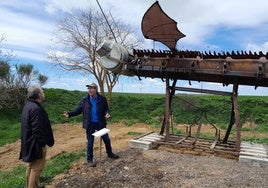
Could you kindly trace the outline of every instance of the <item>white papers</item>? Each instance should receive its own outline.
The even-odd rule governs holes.
[[[104,128],[100,130],[92,134],[92,135],[96,137],[100,137],[108,133],[109,131],[110,133],[110,130],[106,128]]]

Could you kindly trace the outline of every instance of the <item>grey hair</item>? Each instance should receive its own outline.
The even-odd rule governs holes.
[[[27,97],[30,99],[34,99],[34,100],[38,99],[39,95],[39,94],[43,92],[43,89],[39,86],[33,85],[35,86],[30,86],[27,91]]]

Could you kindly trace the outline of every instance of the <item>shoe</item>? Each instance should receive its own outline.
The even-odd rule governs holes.
[[[93,161],[89,161],[88,164],[89,167],[96,167],[96,163],[93,163]]]
[[[113,153],[109,154],[108,155],[109,158],[118,159],[119,157],[119,156]]]

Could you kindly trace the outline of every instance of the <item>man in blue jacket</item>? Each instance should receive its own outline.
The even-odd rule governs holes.
[[[42,108],[41,103],[45,100],[45,96],[43,91],[41,87],[37,86],[32,86],[28,88],[28,101],[25,105],[22,112],[21,119],[21,149],[19,158],[28,163],[26,171],[27,184],[27,188],[34,188],[38,187],[39,179],[41,173],[44,168],[45,164],[46,153],[47,149],[46,146],[50,146],[50,147],[54,145],[54,138],[50,122],[48,118],[47,112]]]
[[[83,128],[86,129],[87,138],[88,142],[87,147],[87,160],[88,164],[92,167],[95,167],[96,165],[93,161],[93,153],[94,137],[92,134],[96,131],[98,131],[106,127],[107,122],[105,121],[110,117],[110,113],[108,105],[106,98],[98,93],[98,87],[95,83],[91,83],[91,84],[85,86],[88,88],[88,95],[83,98],[79,103],[77,108],[69,112],[65,112],[63,115],[68,118],[74,116],[78,115],[82,113],[83,115]],[[105,144],[105,146],[108,157],[116,159],[117,158],[119,158],[119,156],[113,153],[112,150],[110,139],[108,133],[101,137]]]

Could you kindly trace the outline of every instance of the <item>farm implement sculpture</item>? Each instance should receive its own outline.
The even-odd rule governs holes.
[[[161,134],[165,133],[164,140],[158,142],[158,144],[164,144],[171,145],[176,147],[195,148],[221,154],[227,153],[236,155],[240,148],[241,138],[241,125],[237,99],[239,85],[245,85],[257,87],[268,87],[268,53],[264,54],[262,52],[256,53],[240,51],[224,52],[219,53],[213,52],[187,51],[175,50],[176,42],[181,38],[186,36],[177,29],[177,23],[163,12],[157,1],[147,10],[143,17],[142,22],[142,31],[145,38],[156,40],[166,45],[171,50],[142,50],[134,49],[131,53],[117,43],[106,42],[99,48],[98,53],[101,57],[101,63],[104,68],[113,72],[113,73],[131,76],[158,78],[165,80],[166,84],[166,99],[165,116],[162,127]],[[191,126],[188,128],[184,137],[180,137],[170,134],[171,114],[171,107],[172,98],[176,90],[230,96],[232,102],[231,119],[224,138],[221,142],[219,130],[216,126],[212,125],[215,129],[215,140],[210,141],[198,140],[199,134],[205,115],[203,115],[199,122],[196,134],[193,138],[191,135]],[[233,85],[233,92],[228,92],[180,87],[176,87],[177,80],[184,80],[191,81],[220,83],[224,86]],[[236,142],[228,141],[231,130],[234,124],[236,125]]]

